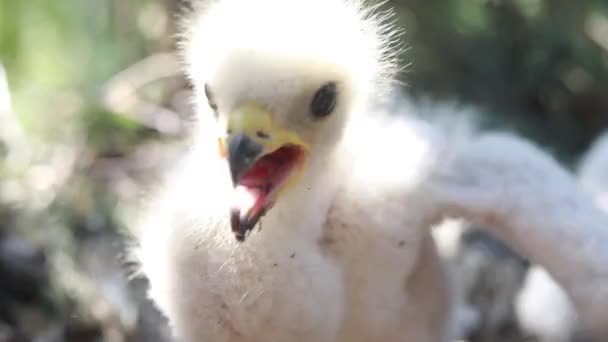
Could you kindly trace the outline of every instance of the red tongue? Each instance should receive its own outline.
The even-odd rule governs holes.
[[[266,203],[266,199],[273,186],[273,176],[278,169],[278,165],[271,159],[262,158],[249,170],[248,170],[234,190],[234,196],[233,209],[237,209],[242,218],[255,215],[263,209]]]
[[[243,176],[240,182],[243,186],[252,187],[257,187],[264,183],[269,183],[268,179],[276,170],[279,167],[270,160],[261,159]]]
[[[266,203],[268,195],[283,181],[289,171],[297,160],[300,152],[298,148],[291,146],[287,146],[279,149],[274,152],[267,155],[257,161],[242,177],[239,183],[234,190],[234,196],[233,209],[237,209],[242,217],[259,213],[269,203]]]

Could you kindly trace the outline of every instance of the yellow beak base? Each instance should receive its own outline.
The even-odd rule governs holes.
[[[249,199],[246,204],[240,203],[233,207],[231,214],[231,223],[232,229],[238,241],[243,241],[247,233],[252,230],[262,216],[266,213],[285,190],[292,184],[303,169],[310,147],[293,131],[280,127],[275,123],[271,114],[262,106],[255,102],[250,101],[230,114],[227,127],[227,137],[219,137],[220,155],[228,159],[232,180],[236,193],[245,193]]]
[[[249,101],[244,105],[235,110],[229,117],[227,131],[232,135],[242,134],[264,147],[264,154],[270,153],[285,145],[295,145],[308,151],[309,149],[308,145],[302,141],[296,133],[290,130],[284,129],[275,124],[271,114],[261,105],[254,101]]]

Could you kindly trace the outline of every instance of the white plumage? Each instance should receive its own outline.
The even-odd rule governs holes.
[[[199,8],[189,27],[185,47],[188,74],[194,83],[199,128],[191,151],[173,172],[143,221],[137,236],[142,272],[150,279],[150,295],[169,319],[175,335],[186,341],[446,341],[449,318],[449,288],[428,228],[447,215],[459,216],[494,227],[493,232],[551,271],[572,293],[577,304],[592,318],[602,307],[589,291],[608,299],[597,275],[606,271],[608,233],[601,227],[606,218],[559,165],[532,145],[510,135],[475,135],[438,130],[415,117],[415,113],[393,117],[374,106],[391,83],[395,65],[387,17],[365,9],[355,0],[220,0]],[[285,147],[297,146],[297,162],[290,160],[277,163],[289,169],[285,183],[270,183],[275,174],[262,179],[270,190],[246,183],[252,169]],[[267,211],[258,223],[249,204],[234,204],[235,189],[243,189]],[[564,242],[579,245],[580,254],[567,253]],[[254,150],[257,160],[243,157]],[[242,162],[249,166],[243,174]]]
[[[546,342],[571,341],[571,339],[584,334],[581,330],[579,319],[571,300],[562,287],[540,265],[534,265],[529,270],[516,302],[517,317],[523,329],[540,340]],[[589,150],[581,159],[578,171],[579,180],[584,188],[591,193],[597,205],[608,213],[608,134],[603,134],[593,144]]]
[[[596,139],[588,151],[581,160],[578,172],[581,183],[585,189],[591,192],[598,206],[608,212],[608,133],[604,133]]]

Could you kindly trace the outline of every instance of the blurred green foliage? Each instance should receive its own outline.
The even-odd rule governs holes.
[[[155,340],[162,338],[162,320],[140,307],[132,298],[141,298],[140,284],[127,282],[121,235],[124,225],[117,216],[137,200],[136,174],[141,173],[136,164],[147,163],[132,160],[139,148],[162,137],[138,108],[150,102],[171,109],[168,93],[180,82],[147,82],[140,88],[130,87],[133,76],[119,77],[120,72],[139,62],[145,57],[173,49],[172,2],[149,1],[7,0],[0,2],[0,65],[5,68],[11,99],[4,94],[4,80],[0,76],[0,139],[4,151],[0,166],[0,341],[36,338],[55,340],[118,341],[126,339]]]
[[[148,304],[142,299],[141,286],[126,283],[121,272],[120,231],[129,224],[130,209],[156,172],[170,164],[174,154],[164,141],[181,141],[187,134],[189,111],[189,88],[172,59],[175,10],[188,0],[0,0],[0,63],[6,70],[13,108],[3,114],[3,89],[0,83],[0,165],[0,271],[12,280],[0,282],[0,341],[5,334],[38,336],[56,333],[64,340],[145,340],[162,340]],[[541,143],[570,165],[600,131],[608,127],[608,1],[600,0],[394,0],[386,4],[395,7],[409,49],[403,53],[404,63],[412,63],[402,75],[410,94],[454,100],[479,107],[492,126],[509,127]],[[22,244],[18,257],[3,259],[4,249]]]
[[[452,98],[482,106],[498,120],[512,125],[517,122],[517,129],[555,150],[566,160],[579,154],[597,133],[608,124],[608,101],[604,94],[608,88],[608,28],[608,3],[603,0],[568,1],[564,0],[447,0],[443,1],[407,0],[392,0],[387,4],[396,8],[400,23],[406,30],[405,39],[410,48],[404,55],[404,61],[412,63],[403,78],[413,92]],[[154,52],[171,48],[173,27],[158,31],[160,10],[175,10],[177,1],[144,0],[125,2],[108,0],[91,2],[72,0],[49,1],[41,0],[17,1],[4,0],[0,5],[0,58],[7,68],[15,105],[23,123],[37,138],[62,128],[65,123],[91,119],[94,125],[104,122],[98,119],[100,86],[119,70]],[[164,25],[172,26],[172,16],[164,17]]]
[[[553,150],[560,159],[571,163],[583,151],[597,134],[608,126],[608,28],[608,2],[601,0],[570,1],[564,0],[448,0],[444,1],[394,0],[391,4],[396,5],[400,23],[407,31],[405,38],[410,47],[404,58],[413,63],[403,78],[415,93],[430,93],[443,98],[451,98],[483,107],[491,119],[503,125],[509,126]]]

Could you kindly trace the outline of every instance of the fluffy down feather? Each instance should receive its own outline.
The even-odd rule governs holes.
[[[518,319],[524,330],[544,342],[578,340],[579,335],[585,335],[580,326],[579,318],[570,298],[561,286],[540,265],[535,265],[528,272],[525,283],[519,294],[516,304]],[[580,161],[578,173],[580,181],[584,188],[591,193],[597,205],[608,213],[608,135],[604,134],[597,139]],[[545,312],[551,312],[551,315],[546,315]]]

